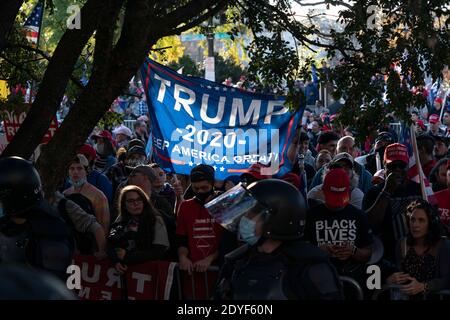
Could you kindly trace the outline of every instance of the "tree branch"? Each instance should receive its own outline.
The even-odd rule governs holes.
[[[156,51],[154,52],[159,51],[160,51],[172,48],[174,46],[166,46],[168,47],[154,48],[154,49],[152,48],[148,51]]]
[[[79,30],[75,29],[66,31],[59,42],[57,47],[47,67],[38,92],[32,106],[25,119],[14,138],[3,152],[1,156],[9,156],[14,155],[29,158],[49,128],[52,118],[56,113],[77,60],[83,49],[96,28],[98,23],[97,17],[109,1],[107,0],[88,0],[84,5],[80,12],[84,26]],[[35,119],[39,119],[38,124]]]
[[[24,49],[24,50],[34,52],[42,56],[42,57],[48,61],[51,61],[51,56],[49,55],[44,51],[34,47],[29,46],[22,44],[15,44],[7,47],[15,48],[13,47]],[[72,75],[71,74],[70,79],[77,87],[81,89],[84,88],[83,84]],[[34,80],[36,81],[40,81],[40,79],[35,78]]]
[[[339,48],[333,45],[325,44],[315,41],[311,40],[303,34],[301,27],[304,27],[302,24],[297,21],[293,22],[289,20],[287,16],[277,8],[263,1],[258,0],[259,6],[263,11],[264,7],[267,11],[265,12],[276,13],[277,15],[277,22],[287,31],[291,33],[293,37],[298,39],[301,43],[311,49],[307,44],[314,45],[316,46],[333,50],[337,49],[340,50],[347,50],[347,48]],[[315,28],[312,30],[308,30],[314,32]]]
[[[314,3],[302,3],[302,1],[298,0],[293,0],[297,3],[302,6],[316,6],[324,4],[330,4],[334,6],[343,6],[349,8],[347,9],[352,9],[352,6],[349,4],[342,1],[322,1]]]
[[[226,4],[230,1],[219,0],[219,1],[210,0],[193,0],[188,3],[175,10],[164,17],[164,20],[168,21],[172,21],[179,22],[175,26],[179,25],[182,21],[189,21],[196,17],[204,11],[211,7],[212,5],[217,4],[217,6]]]
[[[197,18],[186,24],[173,30],[171,33],[175,34],[179,34],[192,28],[198,25],[210,17],[211,17],[220,12],[224,7],[228,1],[218,1],[218,2],[214,8],[210,9],[205,13]]]
[[[33,79],[31,80],[39,81],[38,77],[33,74],[30,70],[26,68],[21,65],[16,63],[5,56],[4,55],[0,55],[1,60],[2,59],[16,68],[23,71],[29,76]]]
[[[15,19],[24,1],[25,0],[2,0],[0,3],[0,50],[3,50],[7,43],[7,38],[14,24]]]

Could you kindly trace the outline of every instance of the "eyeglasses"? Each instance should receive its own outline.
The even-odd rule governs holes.
[[[128,204],[141,204],[143,203],[143,199],[141,198],[137,198],[133,199],[127,199],[126,202]]]

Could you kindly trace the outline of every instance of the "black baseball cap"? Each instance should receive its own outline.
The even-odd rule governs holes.
[[[390,144],[395,143],[393,135],[389,132],[385,132],[380,132],[376,138],[375,140],[375,144],[381,141],[388,142]]]
[[[199,164],[191,170],[190,174],[190,178],[191,182],[197,182],[206,180],[209,181],[214,181],[215,179],[215,171],[213,167],[209,165],[203,164]]]
[[[353,169],[354,164],[354,160],[352,156],[349,154],[345,152],[341,152],[343,153],[339,153],[332,159],[331,163],[333,164],[336,163],[340,161],[344,161],[347,162]]]
[[[146,157],[147,156],[144,148],[138,145],[136,145],[134,146],[128,150],[127,155],[128,156],[132,155],[133,154],[137,154],[142,155]]]

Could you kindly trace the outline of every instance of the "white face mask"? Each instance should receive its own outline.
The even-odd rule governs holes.
[[[74,180],[70,179],[69,180],[75,189],[76,188],[81,188],[87,181],[87,179],[86,178],[82,178],[77,181],[72,181]]]
[[[97,152],[98,153],[102,155],[105,153],[105,145],[103,144],[97,144],[96,143],[95,148]]]

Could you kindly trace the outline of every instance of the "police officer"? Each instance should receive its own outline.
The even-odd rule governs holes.
[[[238,231],[239,236],[246,244],[233,251],[226,256],[225,263],[220,272],[216,294],[216,299],[223,299],[244,300],[248,299],[269,300],[300,299],[343,299],[341,284],[333,266],[329,262],[327,254],[315,246],[300,240],[303,236],[306,211],[306,205],[304,199],[295,187],[284,181],[273,179],[268,179],[252,183],[247,187],[240,184],[208,203],[206,207],[217,222],[227,229]]]
[[[48,273],[44,272],[39,272],[18,264],[6,264],[4,265],[0,265],[0,281],[1,285],[0,296],[0,300],[76,300],[77,298],[74,293],[68,290],[66,284]]]
[[[62,279],[66,278],[66,269],[71,262],[73,250],[73,240],[65,222],[43,197],[42,186],[38,172],[29,161],[18,157],[8,157],[0,159],[0,264],[17,263],[30,265],[33,267],[47,271]]]

